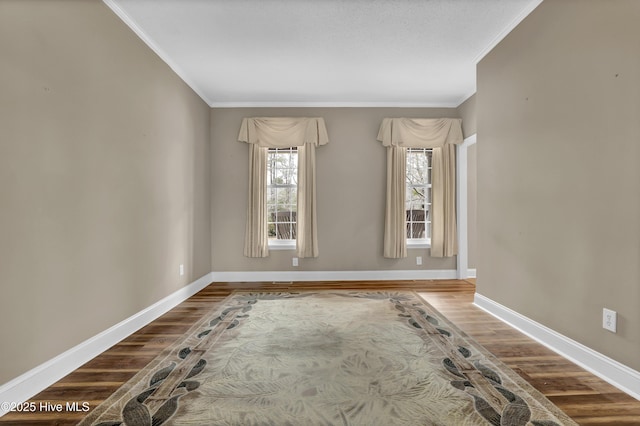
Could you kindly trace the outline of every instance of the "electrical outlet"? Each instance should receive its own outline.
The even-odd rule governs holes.
[[[184,275],[184,266],[185,265],[181,264],[179,266],[179,275],[182,276]]]
[[[421,256],[417,256],[416,259],[416,265],[422,265],[422,258]]]
[[[295,257],[293,258],[292,259],[292,266],[297,267],[298,265],[298,259],[299,258]]]
[[[617,314],[615,311],[604,308],[603,311],[603,328],[612,332],[616,334],[617,322]]]

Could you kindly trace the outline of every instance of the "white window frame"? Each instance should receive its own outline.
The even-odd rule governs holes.
[[[286,239],[268,238],[268,246],[270,250],[296,250],[296,239]],[[288,152],[295,151],[297,156],[297,149],[293,147],[291,148],[270,148],[268,152],[268,156],[267,160],[268,164],[266,174],[270,173],[270,168],[271,160],[269,157],[273,154],[279,152]],[[296,188],[296,202],[297,200],[297,184],[276,184],[272,183],[267,185],[267,194],[271,188]],[[297,175],[297,167],[300,167],[298,162],[295,171]],[[267,203],[267,215],[269,215],[268,209],[269,203]],[[267,216],[267,221],[269,224],[269,219]],[[297,217],[296,222],[297,224]]]
[[[407,248],[431,248],[431,238],[411,238],[407,236],[406,238],[407,244]],[[425,236],[430,228],[432,211],[431,210],[431,195],[432,185],[429,181],[426,185],[413,185],[413,187],[424,187],[426,192],[428,190],[430,194],[429,199],[428,219],[425,218]],[[410,152],[418,152],[422,151],[426,155],[427,151],[431,152],[431,148],[407,148],[407,156],[405,173],[408,175],[409,157]],[[432,163],[428,162],[428,175],[431,176]],[[405,191],[405,200],[409,195]],[[405,189],[411,185],[405,184]],[[406,211],[406,204],[405,206],[405,213]]]

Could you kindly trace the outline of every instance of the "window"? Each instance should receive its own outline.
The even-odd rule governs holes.
[[[297,184],[298,154],[296,146],[291,148],[270,148],[268,152],[267,165],[267,222],[269,243],[270,247],[281,245],[291,246],[291,242],[295,241],[296,237],[297,223],[296,213],[297,209]]]
[[[431,166],[432,150],[425,148],[408,148],[406,158],[406,188],[405,192],[406,212],[406,235],[408,244],[429,244],[431,239],[430,230],[431,219],[429,214],[431,210]]]

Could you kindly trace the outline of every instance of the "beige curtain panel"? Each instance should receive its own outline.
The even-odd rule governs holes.
[[[455,195],[456,182],[455,177],[455,145],[463,142],[461,119],[444,118],[440,119],[385,118],[382,123],[377,138],[387,149],[387,186],[384,243],[384,256],[390,258],[402,258],[407,256],[406,247],[405,180],[406,148],[432,148],[432,198],[431,231],[431,257],[449,257],[457,254],[457,241]]]
[[[384,244],[383,255],[387,258],[403,258],[407,256],[406,230],[405,199],[406,150],[405,147],[389,146],[387,149],[387,183],[384,238]]]
[[[457,254],[456,202],[456,192],[455,145],[448,144],[442,147],[432,149],[432,176],[431,253],[431,257],[450,257]]]
[[[268,240],[266,202],[266,194],[267,160],[268,148],[253,144],[249,146],[249,184],[248,199],[247,218],[245,230],[245,236],[244,255],[248,257],[265,257],[269,256]]]
[[[268,148],[279,148],[298,147],[298,183],[296,255],[301,258],[319,256],[317,231],[315,150],[318,145],[328,144],[328,138],[324,118],[257,117],[258,118],[243,118],[238,140],[250,144],[249,175],[249,190],[244,254],[248,257],[265,257],[269,255],[268,245],[266,195],[267,189],[266,178]]]
[[[298,258],[318,257],[319,253],[317,235],[316,198],[315,144],[306,144],[298,147],[298,169],[297,226],[296,249]]]

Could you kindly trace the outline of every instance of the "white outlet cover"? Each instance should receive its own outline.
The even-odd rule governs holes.
[[[184,275],[184,266],[185,265],[181,264],[179,266],[179,272],[180,276]]]
[[[603,311],[603,328],[612,332],[616,333],[617,325],[617,312],[615,311],[604,308]]]
[[[422,265],[422,258],[421,256],[417,256],[416,259],[416,265]]]
[[[296,257],[292,258],[292,266],[296,267],[297,265],[298,267],[298,259],[299,258]]]

